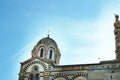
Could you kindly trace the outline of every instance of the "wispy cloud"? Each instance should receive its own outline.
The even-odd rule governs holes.
[[[87,63],[91,63],[98,62],[101,60],[106,60],[115,59],[115,48],[114,44],[115,44],[113,31],[114,29],[113,25],[114,21],[114,13],[116,13],[120,14],[119,9],[120,6],[116,5],[108,5],[104,6],[96,19],[90,21],[76,20],[68,18],[57,18],[59,17],[51,18],[47,17],[46,20],[47,18],[46,24],[43,26],[48,26],[51,28],[47,29],[51,31],[51,38],[52,38],[56,41],[61,52],[61,64],[74,64]],[[39,39],[44,37],[46,36],[44,36],[36,38],[33,42],[32,42],[19,51],[9,59],[7,60],[9,61],[19,55],[23,53],[27,51],[25,50],[30,50],[30,47],[32,50],[33,45],[35,45]],[[42,35],[46,34],[47,32],[46,30]],[[32,56],[31,55],[30,53],[25,54],[28,55]],[[101,57],[100,58],[100,59],[97,58]],[[26,59],[28,59],[27,57]]]
[[[59,44],[64,47],[60,47],[61,49],[62,58],[61,59],[61,64],[72,64],[89,63],[95,63],[100,61],[101,60],[111,60],[115,59],[115,49],[114,32],[113,34],[114,28],[113,24],[114,22],[114,13],[120,13],[118,9],[120,8],[120,6],[116,5],[113,6],[109,5],[105,5],[107,6],[103,6],[103,8],[101,12],[97,18],[95,19],[97,20],[86,22],[88,21],[74,21],[70,22],[67,20],[69,22],[66,22],[67,24],[62,32],[65,32],[60,35],[64,35],[64,37],[60,37],[65,41],[59,43]],[[80,45],[83,41],[84,44]],[[60,32],[61,34],[61,31],[57,31]],[[101,57],[100,58],[100,59],[97,58]],[[60,44],[63,43],[65,44]]]

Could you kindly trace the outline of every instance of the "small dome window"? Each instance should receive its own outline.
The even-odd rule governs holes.
[[[44,50],[43,47],[40,51],[40,57],[43,57]]]
[[[54,51],[50,50],[49,57],[49,59],[52,59],[53,52]]]

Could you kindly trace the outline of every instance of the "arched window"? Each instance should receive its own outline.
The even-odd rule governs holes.
[[[44,50],[43,47],[40,51],[40,57],[43,57]]]
[[[30,80],[33,80],[33,74],[30,74]]]
[[[52,50],[50,50],[49,57],[49,59],[52,59]]]
[[[36,80],[40,80],[39,74],[36,74]]]

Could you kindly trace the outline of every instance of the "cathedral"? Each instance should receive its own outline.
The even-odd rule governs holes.
[[[68,65],[59,65],[60,60],[62,53],[61,55],[60,50],[56,42],[51,38],[49,36],[44,38],[39,41],[38,42],[33,48],[31,52],[31,58],[23,62],[21,62],[21,66],[19,74],[19,80],[120,80],[120,25],[119,16],[117,15],[115,15],[115,20],[114,25],[115,31],[114,29],[115,41],[115,49],[116,59],[113,60],[101,61],[98,63],[90,64],[86,64]]]

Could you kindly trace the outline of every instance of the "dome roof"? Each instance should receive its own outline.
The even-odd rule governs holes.
[[[41,44],[48,45],[46,46],[51,45],[52,45],[58,49],[57,43],[51,38],[50,38],[48,34],[48,37],[46,37],[40,40],[37,44],[37,46]]]

